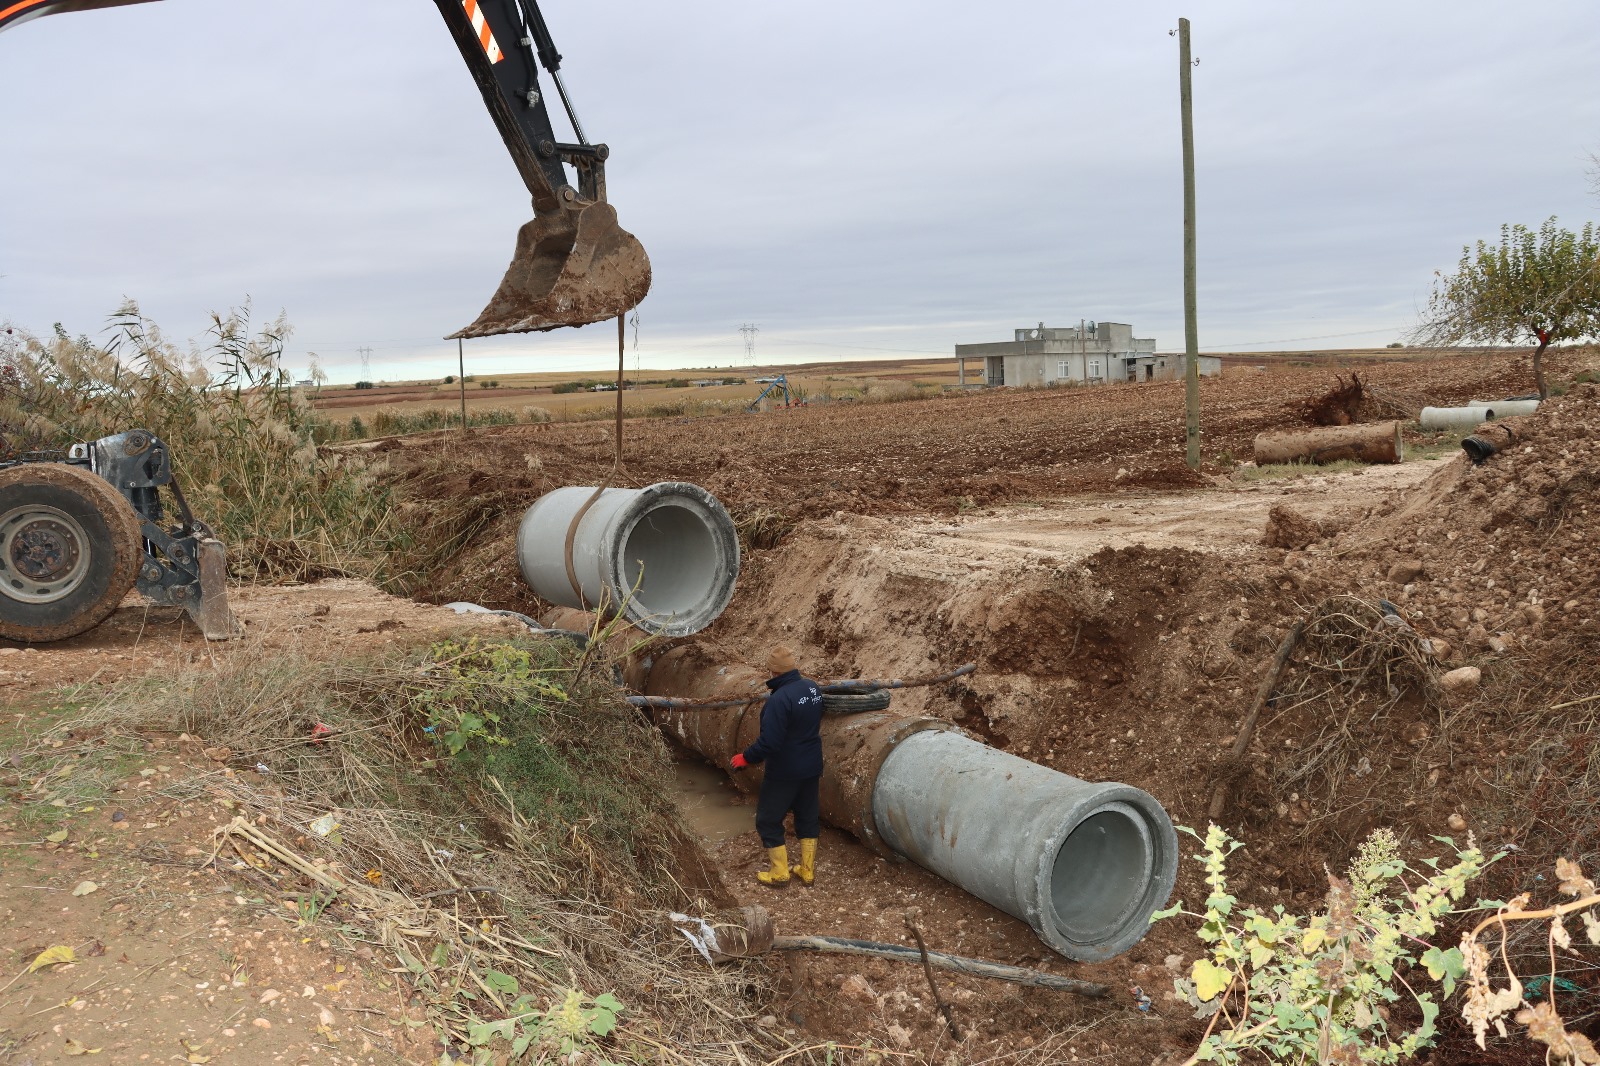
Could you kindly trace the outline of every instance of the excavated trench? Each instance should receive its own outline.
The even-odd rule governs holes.
[[[943,718],[892,711],[823,715],[822,817],[880,854],[908,859],[1026,924],[1054,951],[1074,961],[1098,962],[1121,954],[1145,936],[1151,914],[1166,902],[1177,877],[1178,849],[1172,821],[1154,796],[1124,783],[1090,783],[986,745]],[[732,521],[716,498],[692,485],[666,483],[643,490],[557,489],[528,508],[518,537],[518,558],[525,580],[546,599],[570,603],[540,620],[554,629],[584,632],[594,625],[586,605],[612,603],[641,630],[679,639],[659,655],[619,643],[614,649],[624,678],[669,738],[720,768],[757,738],[765,675],[741,663],[735,650],[709,639],[686,640],[712,624],[729,600],[740,563]],[[734,784],[746,792],[760,788],[760,767],[736,776]],[[901,687],[871,683],[866,689]]]
[[[1286,504],[1324,523],[1426,477],[1429,463],[1211,492],[1130,492],[947,519],[886,520],[845,512],[809,519],[772,548],[740,558],[738,592],[712,625],[694,634],[658,639],[624,663],[630,690],[686,698],[743,694],[729,709],[655,714],[685,760],[677,768],[679,805],[737,902],[767,907],[780,932],[906,942],[904,915],[914,914],[932,950],[1060,971],[1118,989],[1141,986],[1173,1022],[1187,1015],[1169,991],[1196,949],[1192,931],[1176,920],[1146,930],[1137,912],[1166,902],[1160,881],[1148,872],[1179,856],[1134,804],[1112,794],[1074,814],[1067,799],[1046,798],[1038,824],[1007,789],[1014,764],[1066,783],[1125,782],[1184,824],[1203,825],[1211,784],[1236,730],[1254,664],[1271,656],[1295,601],[1330,594],[1317,579],[1258,546],[1270,510]],[[939,685],[893,691],[891,743],[870,734],[889,725],[882,716],[854,715],[830,726],[829,761],[841,772],[830,787],[816,889],[774,893],[754,881],[765,862],[753,830],[755,775],[731,779],[719,768],[754,736],[764,677],[752,667],[777,642],[795,647],[807,676],[821,679],[929,675],[974,660],[978,671]],[[779,1015],[808,1038],[857,1040],[911,1029],[914,1047],[935,1047],[943,1029],[916,968],[820,957],[789,960]],[[963,978],[948,990],[973,1055],[1012,1051],[1092,1022],[1102,1057],[1137,1047],[1154,1055],[1172,1032],[1118,999],[1094,1007]],[[1311,906],[1321,865],[1304,862],[1253,789],[1225,823],[1251,844],[1229,862],[1237,884],[1264,902]],[[938,789],[926,765],[894,759],[951,736],[1008,766],[997,774],[951,765],[956,786],[979,780],[973,805],[999,814],[989,825],[957,824],[923,799],[921,829],[892,803],[875,803],[871,787],[886,776],[901,782],[892,792]],[[557,619],[502,579],[488,595],[540,614],[546,624],[588,629],[587,619]],[[1175,896],[1204,897],[1195,864],[1184,862]],[[974,873],[1004,877],[1005,891],[974,881]],[[1127,887],[1145,879],[1156,888],[1147,896]],[[995,824],[1032,847],[1010,845]],[[1075,868],[1110,876],[1075,880]]]

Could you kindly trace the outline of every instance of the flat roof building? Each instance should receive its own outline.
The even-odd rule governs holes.
[[[1131,324],[1087,321],[1074,328],[1048,328],[1042,322],[1035,328],[1016,328],[1012,341],[955,345],[959,382],[965,387],[967,359],[983,359],[982,385],[992,386],[1041,386],[1067,384],[1099,384],[1128,381],[1171,380],[1185,376],[1185,355],[1157,355],[1155,339],[1134,337]],[[1200,356],[1199,372],[1204,376],[1220,375],[1221,358]]]

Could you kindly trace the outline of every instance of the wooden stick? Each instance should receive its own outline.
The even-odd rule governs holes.
[[[905,925],[912,935],[918,947],[924,972],[935,1004],[939,1012],[943,1017],[951,1037],[957,1041],[961,1039],[959,1030],[954,1020],[951,1008],[943,1001],[936,984],[929,958],[929,953],[922,935],[909,913],[904,916]]]
[[[976,977],[997,979],[1025,985],[1048,988],[1094,998],[1104,997],[1108,991],[1107,986],[1072,979],[1025,968],[927,950],[925,957],[928,965]],[[772,949],[782,951],[812,951],[867,956],[914,963],[922,961],[924,955],[916,949],[902,945],[826,936],[778,936],[773,939]]]
[[[1257,691],[1254,702],[1241,726],[1231,752],[1234,759],[1242,758],[1247,752],[1257,727],[1261,710],[1270,699],[1298,641],[1306,623],[1302,620],[1296,622],[1280,644],[1270,668]],[[1214,821],[1221,816],[1227,797],[1227,780],[1217,782],[1213,790],[1208,811],[1209,818]]]

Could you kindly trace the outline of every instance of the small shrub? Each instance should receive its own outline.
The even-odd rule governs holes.
[[[537,667],[528,648],[506,643],[484,645],[472,637],[465,644],[447,641],[431,649],[437,664],[428,684],[413,694],[413,705],[428,721],[427,731],[450,756],[459,755],[471,745],[477,745],[486,762],[494,762],[496,747],[506,747],[512,742],[501,732],[502,714],[507,701],[503,688],[517,691],[517,708],[523,707],[523,700],[567,702],[567,694],[562,686],[550,678],[557,668],[549,664]]]
[[[1209,894],[1203,915],[1185,911],[1182,902],[1152,917],[1153,921],[1181,914],[1201,920],[1196,935],[1205,947],[1187,977],[1175,980],[1176,991],[1210,1023],[1192,1060],[1236,1064],[1261,1058],[1273,1063],[1395,1063],[1433,1045],[1439,1008],[1430,991],[1420,991],[1402,975],[1408,970],[1426,970],[1448,997],[1469,968],[1460,948],[1445,949],[1429,942],[1489,860],[1470,842],[1448,867],[1430,860],[1424,870],[1411,870],[1400,858],[1399,840],[1388,830],[1377,830],[1363,845],[1345,880],[1330,873],[1326,911],[1310,916],[1293,915],[1279,905],[1267,912],[1240,906],[1227,887],[1226,860],[1241,844],[1213,824],[1203,838],[1187,828],[1182,831],[1200,841]],[[1407,1001],[1420,1018],[1414,1029],[1390,1014],[1390,1005]]]

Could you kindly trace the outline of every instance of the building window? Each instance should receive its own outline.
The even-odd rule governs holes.
[[[1057,379],[1066,379],[1070,377],[1069,366],[1069,361],[1062,360],[1057,362],[1057,371],[1056,375]]]
[[[1091,379],[1097,379],[1101,377],[1101,361],[1097,359],[1088,360],[1088,374]]]

